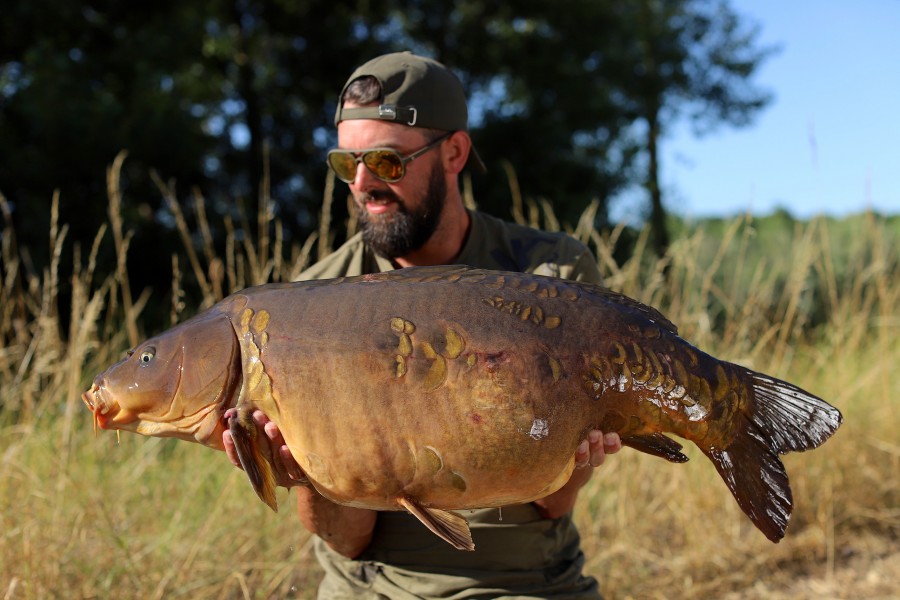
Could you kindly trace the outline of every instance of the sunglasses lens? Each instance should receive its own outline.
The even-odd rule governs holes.
[[[353,154],[348,152],[333,151],[328,154],[328,163],[335,173],[338,178],[345,182],[351,182],[355,179],[357,163]]]
[[[368,169],[377,177],[387,182],[395,182],[400,180],[404,173],[404,166],[401,157],[395,152],[388,150],[376,150],[367,152],[363,156],[363,160]]]

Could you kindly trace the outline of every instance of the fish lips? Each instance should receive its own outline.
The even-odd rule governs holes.
[[[108,429],[119,428],[111,426],[111,422],[119,412],[118,407],[115,402],[108,397],[108,393],[103,383],[102,374],[93,381],[91,388],[86,391],[82,394],[82,400],[86,407],[92,412],[94,419],[94,429]]]

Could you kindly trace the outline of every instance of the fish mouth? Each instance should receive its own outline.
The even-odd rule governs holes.
[[[95,436],[99,428],[105,430],[114,428],[111,423],[118,412],[118,404],[108,397],[108,392],[102,380],[99,378],[92,383],[91,388],[82,394],[82,400],[85,405],[91,412],[93,416],[93,424]]]

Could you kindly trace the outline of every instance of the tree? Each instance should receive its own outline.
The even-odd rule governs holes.
[[[121,3],[98,0],[21,0],[10,3],[0,24],[0,191],[11,201],[19,246],[30,250],[37,271],[49,261],[46,234],[53,191],[60,190],[60,221],[70,226],[70,237],[87,246],[106,216],[105,170],[123,148],[129,151],[123,174],[125,220],[134,231],[129,258],[135,288],[166,287],[171,278],[168,260],[141,260],[179,247],[166,206],[149,173],[154,170],[185,194],[195,187],[208,198],[208,212],[231,213],[242,199],[252,220],[260,190],[265,153],[271,169],[272,193],[291,217],[285,224],[288,241],[313,229],[324,180],[324,142],[315,133],[330,130],[335,94],[352,68],[386,46],[368,30],[368,3],[298,2],[263,2],[251,0],[215,0],[201,5],[173,1]],[[110,247],[102,247],[99,272],[109,272],[114,261]]]
[[[625,62],[631,65],[632,84],[628,87],[626,107],[635,120],[642,123],[647,165],[644,184],[650,198],[650,221],[655,249],[661,257],[670,245],[659,177],[659,144],[669,126],[685,113],[693,123],[695,132],[700,134],[710,131],[721,124],[745,126],[772,100],[771,94],[750,84],[750,79],[762,63],[776,49],[756,47],[759,26],[745,24],[724,0],[633,0],[614,4],[622,14],[621,22],[629,27],[621,32],[632,41],[621,46],[628,52]]]
[[[0,26],[0,62],[3,74],[0,95],[0,186],[15,208],[16,225],[20,241],[47,257],[43,242],[49,221],[50,198],[54,189],[60,189],[61,221],[70,224],[73,239],[90,240],[105,217],[105,169],[122,149],[129,149],[134,167],[126,173],[133,186],[149,188],[147,166],[152,165],[177,178],[203,185],[201,159],[211,148],[198,120],[180,105],[200,102],[203,97],[191,74],[193,61],[186,64],[182,57],[199,42],[200,14],[175,2],[129,5],[39,0],[13,3]],[[154,207],[158,205],[158,196],[139,195],[128,207],[130,220],[146,225],[144,233],[153,239]],[[38,254],[37,266],[44,262]]]

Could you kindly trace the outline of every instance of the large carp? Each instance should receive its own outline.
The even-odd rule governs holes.
[[[456,548],[474,549],[467,522],[452,510],[526,503],[556,491],[570,478],[577,446],[592,428],[618,433],[626,446],[676,462],[688,460],[666,431],[695,443],[714,464],[744,512],[771,541],[782,539],[793,506],[789,481],[778,454],[815,448],[828,439],[841,423],[840,411],[796,386],[712,357],[679,338],[675,326],[653,308],[598,286],[533,275],[444,266],[414,268],[335,280],[265,285],[238,292],[202,313],[139,346],[97,378],[83,397],[100,428],[133,431],[144,435],[180,438],[221,449],[223,429],[230,426],[242,464],[260,498],[276,509],[274,466],[249,414],[259,408],[278,425],[291,452],[315,490],[339,504],[379,510],[408,510]]]

